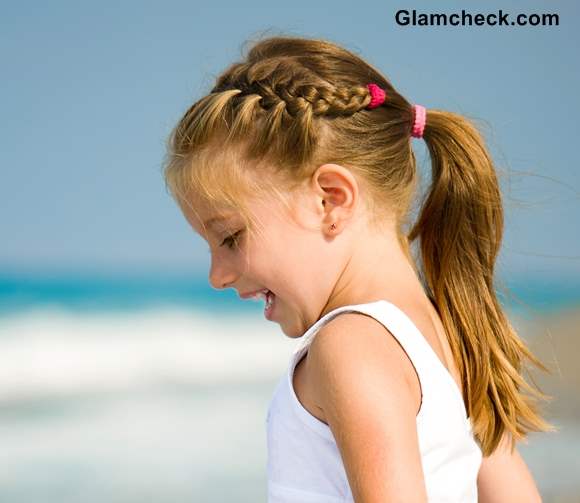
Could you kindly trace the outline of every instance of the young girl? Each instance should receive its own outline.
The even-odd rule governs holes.
[[[544,398],[521,377],[525,358],[548,370],[527,348],[506,317],[494,289],[494,263],[502,240],[503,213],[496,171],[480,133],[461,115],[410,104],[379,71],[351,52],[329,41],[292,37],[273,37],[256,42],[244,59],[222,72],[211,92],[190,107],[169,136],[165,181],[191,227],[209,243],[211,256],[210,283],[214,288],[234,288],[242,299],[259,296],[266,298],[265,318],[277,322],[288,337],[302,338],[273,395],[267,415],[268,503],[409,502],[532,502],[542,500],[526,466],[514,445],[532,431],[554,431],[553,426],[544,421],[525,390]],[[411,230],[405,230],[419,180],[411,138],[424,139],[431,156],[432,182]],[[415,262],[410,246],[417,239],[421,258]]]

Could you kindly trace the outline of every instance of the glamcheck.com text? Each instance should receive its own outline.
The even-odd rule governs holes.
[[[559,26],[559,15],[555,13],[529,14],[520,13],[511,18],[510,14],[499,9],[497,13],[490,13],[486,14],[480,13],[471,13],[461,10],[461,13],[429,13],[419,12],[415,10],[400,10],[395,13],[395,21],[400,26],[513,26]]]

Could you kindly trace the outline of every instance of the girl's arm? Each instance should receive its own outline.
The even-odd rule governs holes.
[[[477,480],[478,488],[478,503],[511,503],[517,501],[536,503],[541,503],[542,499],[531,474],[525,462],[515,447],[511,454],[508,436],[504,435],[502,441],[496,450],[488,457],[484,457],[480,469]]]
[[[338,446],[355,503],[381,503],[390,502],[427,503],[427,495],[416,428],[417,405],[413,399],[408,377],[412,364],[397,341],[385,328],[370,317],[354,313],[345,313],[333,319],[319,330],[308,351],[308,374],[311,379],[317,404],[321,407]]]

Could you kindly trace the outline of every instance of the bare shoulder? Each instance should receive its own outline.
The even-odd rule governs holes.
[[[414,367],[403,348],[387,328],[371,316],[360,313],[347,312],[335,317],[321,328],[311,344],[307,355],[309,368],[320,371],[340,368],[344,373],[344,377],[348,378],[350,372],[356,372],[357,377],[363,375],[356,370],[358,366],[364,365],[366,375],[373,372],[396,381],[399,390],[408,399],[414,399],[415,419],[419,410],[421,399],[421,393],[417,375]],[[326,388],[317,385],[316,372],[310,371],[309,376],[313,396],[318,397]]]
[[[496,450],[489,457],[483,457],[477,480],[478,490],[478,502],[483,503],[506,503],[516,501],[524,501],[534,503],[541,503],[542,499],[531,474],[525,462],[515,447],[511,452],[508,434],[503,436],[502,441]]]
[[[416,428],[417,405],[414,399],[408,379],[408,367],[411,363],[393,335],[375,319],[361,313],[343,313],[330,321],[319,330],[308,351],[309,373],[316,399],[335,438],[355,500],[367,503],[397,500],[412,502],[426,502],[427,497]]]

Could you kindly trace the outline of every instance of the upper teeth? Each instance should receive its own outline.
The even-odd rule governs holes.
[[[267,299],[267,292],[270,290],[265,289],[253,295],[252,298],[260,299],[265,300]]]

